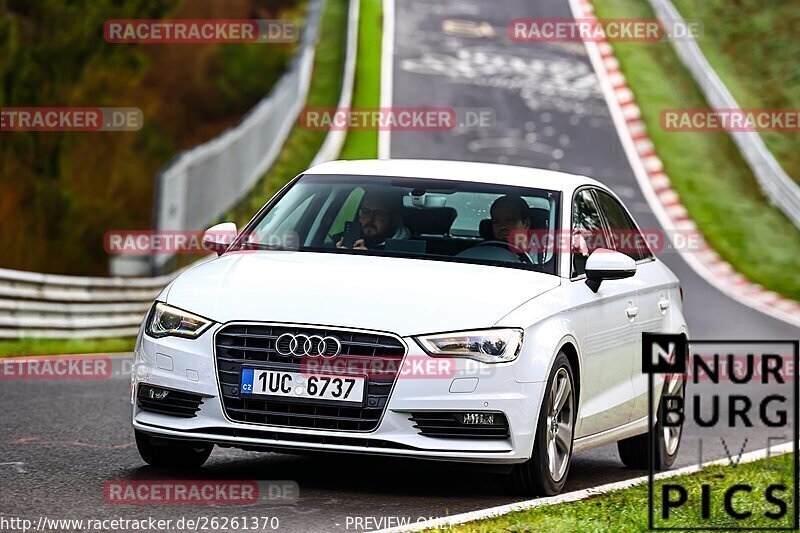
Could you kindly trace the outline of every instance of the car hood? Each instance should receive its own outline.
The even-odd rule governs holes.
[[[167,303],[219,322],[240,321],[283,322],[337,326],[392,332],[402,336],[463,329],[489,327],[522,303],[559,285],[560,277],[518,269],[429,260],[329,253],[264,251],[227,254],[189,269],[177,278],[168,291]]]

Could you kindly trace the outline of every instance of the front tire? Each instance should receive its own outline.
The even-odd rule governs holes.
[[[627,467],[637,469],[649,469],[649,446],[651,442],[653,446],[654,469],[658,471],[668,469],[674,464],[679,450],[682,433],[683,424],[676,426],[665,426],[660,416],[662,406],[659,406],[656,424],[647,433],[622,440],[618,442],[618,449],[621,460]],[[685,375],[675,375],[667,376],[664,386],[661,402],[667,401],[663,396],[678,396],[685,399]],[[671,420],[675,420],[676,414],[670,411]]]
[[[571,460],[577,404],[573,373],[569,360],[563,352],[559,352],[554,362],[547,384],[537,424],[532,457],[524,463],[515,465],[511,473],[512,489],[519,494],[548,496],[558,494],[564,487],[568,474]]]
[[[214,448],[213,444],[196,443],[185,441],[166,441],[162,439],[156,439],[135,429],[135,438],[140,457],[148,464],[155,467],[178,469],[194,469],[202,467],[207,460]]]

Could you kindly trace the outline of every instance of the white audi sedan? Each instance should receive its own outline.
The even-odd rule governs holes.
[[[623,464],[640,469],[648,464],[648,443],[655,443],[655,468],[669,468],[678,453],[682,426],[661,421],[658,398],[683,394],[683,376],[655,377],[654,425],[648,423],[648,376],[642,372],[642,332],[687,334],[678,279],[652,252],[632,217],[613,192],[591,178],[537,169],[479,163],[419,160],[332,161],[312,168],[288,183],[240,232],[229,222],[207,230],[203,242],[219,256],[183,271],[158,297],[138,334],[132,378],[133,425],[140,454],[148,464],[169,467],[200,467],[215,445],[276,452],[311,451],[360,453],[503,465],[518,492],[553,495],[564,487],[573,453],[616,441]]]

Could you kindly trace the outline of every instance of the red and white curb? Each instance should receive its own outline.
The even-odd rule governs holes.
[[[605,95],[626,153],[645,196],[659,221],[665,230],[676,230],[684,234],[701,234],[675,191],[651,140],[632,91],[628,86],[610,44],[605,41],[592,42],[586,41],[585,45]],[[784,297],[753,282],[738,273],[707,244],[703,244],[702,249],[681,251],[681,255],[698,274],[725,294],[743,304],[793,325],[800,327],[800,302]],[[589,0],[569,0],[575,18],[595,19],[594,10]]]
[[[379,530],[372,533],[395,533],[421,531],[428,529],[448,529],[453,526],[470,522],[489,519],[505,515],[514,512],[526,511],[534,508],[579,501],[594,496],[608,493],[648,483],[648,475],[550,497],[545,497],[444,517],[420,521],[416,523]],[[689,475],[694,474],[710,466],[725,466],[745,464],[764,459],[777,457],[794,451],[794,442],[788,442],[783,444],[753,451],[742,454],[737,458],[724,458],[655,474],[654,480],[661,480],[683,475]]]

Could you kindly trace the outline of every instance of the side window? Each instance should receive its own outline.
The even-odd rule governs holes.
[[[608,223],[612,241],[613,249],[629,256],[635,260],[647,259],[653,257],[643,237],[625,210],[616,199],[602,191],[597,191],[598,201]]]
[[[576,194],[573,201],[572,212],[572,277],[584,274],[586,261],[590,253],[598,248],[607,248],[601,216],[590,190],[584,189]]]

